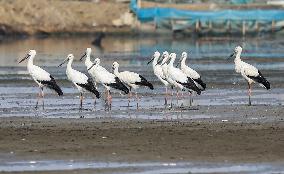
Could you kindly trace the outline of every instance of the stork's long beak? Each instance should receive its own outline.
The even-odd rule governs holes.
[[[151,60],[146,64],[148,65],[154,60],[154,56],[152,56]]]
[[[84,57],[86,57],[87,52],[86,54],[86,52],[81,56],[80,61],[82,61]]]
[[[29,58],[31,56],[28,54],[17,63],[20,63],[24,61],[24,60]]]
[[[57,66],[60,67],[64,64],[64,63],[68,61],[68,58],[67,58],[59,65]]]
[[[228,59],[232,58],[235,54],[235,52],[231,54],[227,59]]]
[[[94,65],[95,67],[96,63],[93,63],[90,68],[87,69],[88,71],[93,68]]]
[[[163,65],[167,63],[172,59],[168,57],[166,61],[162,64],[160,65]]]
[[[163,61],[164,57],[164,55],[163,55],[158,59],[157,64],[159,64]]]

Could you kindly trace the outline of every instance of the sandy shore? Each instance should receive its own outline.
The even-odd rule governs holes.
[[[249,121],[245,118],[241,121],[214,119],[184,120],[139,120],[106,118],[96,119],[47,119],[36,117],[18,117],[0,118],[0,154],[7,157],[0,160],[14,159],[23,160],[27,159],[31,160],[52,159],[87,159],[105,161],[213,161],[222,162],[226,161],[237,162],[263,162],[284,161],[284,125],[283,106],[274,107],[274,112],[270,113],[270,117],[275,117],[274,121],[261,120],[261,116],[253,121]],[[251,111],[251,118],[270,108],[265,106],[257,110],[255,106],[247,109]],[[242,107],[236,113],[236,118],[238,113],[242,113]]]
[[[84,33],[94,33],[102,31],[113,33],[127,33],[131,32],[130,24],[125,24],[124,17],[121,21],[122,16],[129,11],[129,3],[120,3],[112,1],[101,1],[97,3],[93,1],[78,1],[52,0],[48,1],[38,0],[29,0],[23,1],[19,0],[11,1],[6,1],[0,0],[0,35],[21,34],[27,35],[42,34],[55,34],[62,33],[60,34],[69,33],[75,34]]]

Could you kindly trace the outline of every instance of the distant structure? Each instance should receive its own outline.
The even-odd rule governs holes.
[[[213,0],[208,3],[197,2],[180,0],[171,0],[166,3],[144,0],[131,0],[130,7],[131,11],[136,15],[137,21],[137,29],[170,30],[173,32],[178,31],[187,31],[200,34],[222,34],[227,33],[247,35],[248,34],[276,32],[282,30],[284,26],[284,9],[282,5],[277,4],[264,0],[257,1],[253,0],[233,0],[223,1],[227,3],[221,3]]]

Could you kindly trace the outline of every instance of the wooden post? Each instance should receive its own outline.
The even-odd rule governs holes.
[[[213,30],[212,29],[212,21],[210,19],[209,24],[209,31]]]
[[[196,21],[196,26],[195,26],[196,28],[196,32],[199,32],[199,26],[200,28],[199,24],[199,20]]]
[[[275,30],[275,22],[276,21],[272,20],[271,27],[271,31],[274,32]]]
[[[259,23],[260,22],[256,21],[255,26],[257,33],[259,33]]]
[[[231,21],[229,19],[228,24],[228,30],[231,34]]]
[[[243,37],[246,33],[245,20],[244,22],[243,20],[242,25],[242,31]]]

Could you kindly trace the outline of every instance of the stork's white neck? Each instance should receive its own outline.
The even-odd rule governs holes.
[[[172,68],[173,66],[173,64],[175,60],[175,57],[171,57],[171,59],[169,64]]]
[[[118,67],[115,67],[113,71],[114,75],[117,76],[119,75]]]
[[[240,54],[241,56],[241,52],[240,52],[236,53],[236,55],[234,61],[235,63],[241,61]]]
[[[36,55],[31,55],[28,60],[28,65],[26,66],[30,67],[28,66],[33,66],[33,60],[35,56]]]
[[[92,63],[90,59],[90,55],[87,55],[85,60],[85,64],[88,69],[90,66],[92,66],[93,63]]]
[[[152,64],[154,68],[157,64],[158,60],[158,58],[160,57],[154,57]]]
[[[187,65],[185,63],[187,57],[183,57],[181,61],[181,66]]]
[[[72,67],[73,59],[69,59],[68,63],[67,64],[67,69],[72,69]]]

